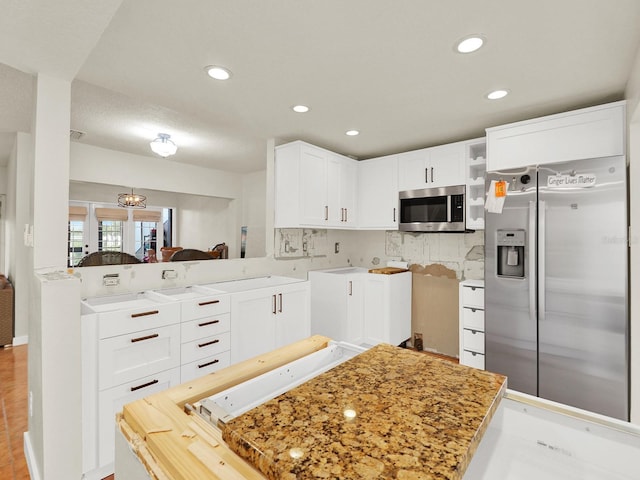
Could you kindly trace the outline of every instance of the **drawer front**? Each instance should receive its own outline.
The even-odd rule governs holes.
[[[133,309],[103,313],[99,314],[99,338],[102,339],[112,337],[142,330],[156,328],[180,322],[180,305],[177,301],[173,303],[161,304],[151,308]]]
[[[221,294],[223,295],[208,296],[182,302],[182,322],[186,321],[213,316],[230,311],[230,300],[228,294]]]
[[[465,285],[462,290],[462,296],[463,294],[462,303],[464,306],[468,306],[484,308],[484,288],[482,287],[467,286]]]
[[[230,365],[230,351],[228,350],[212,356],[206,357],[197,361],[182,365],[181,370],[181,382],[186,382],[221,369]]]
[[[484,370],[485,366],[485,358],[484,354],[464,350],[462,357],[461,364],[479,369]]]
[[[463,327],[484,332],[485,328],[484,315],[484,310],[476,308],[470,307],[463,307]]]
[[[484,333],[480,331],[472,330],[468,329],[464,329],[463,334],[464,350],[469,350],[478,353],[485,353],[485,342]]]
[[[202,338],[217,335],[221,333],[228,332],[230,329],[230,313],[223,313],[223,314],[208,316],[204,318],[189,321],[181,324],[181,339],[182,343],[190,342]]]
[[[121,411],[124,405],[152,394],[157,393],[170,387],[180,385],[180,368],[174,368],[121,385],[100,392],[98,398],[98,437],[99,465],[105,465],[114,461],[115,423],[115,416],[117,412]]]
[[[181,349],[181,363],[184,364],[198,360],[226,351],[230,349],[230,332],[226,332],[215,336],[202,338],[194,341],[182,344]]]
[[[180,325],[176,324],[153,329],[140,331],[130,334],[104,339],[99,342],[99,366],[98,370],[99,389],[102,390],[176,367],[180,366]]]

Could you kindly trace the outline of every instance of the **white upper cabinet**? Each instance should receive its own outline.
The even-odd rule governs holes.
[[[353,160],[318,147],[313,146],[300,141],[298,141],[277,147],[275,163],[275,228],[313,227],[330,228],[347,228],[356,226],[357,170],[357,162]]]
[[[399,185],[399,191],[439,187],[465,184],[464,170],[465,146],[464,142],[450,144],[402,153],[398,155]]]
[[[583,159],[625,155],[625,102],[622,101],[500,126],[487,129],[487,171],[498,171],[532,165],[537,165]]]
[[[377,229],[394,230],[398,228],[398,160],[396,155],[361,161],[358,165],[358,227],[365,229]]]

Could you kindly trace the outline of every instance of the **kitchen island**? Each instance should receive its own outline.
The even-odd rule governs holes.
[[[503,376],[459,365],[416,352],[384,344],[374,347],[229,421],[219,423],[219,430],[186,406],[326,347],[330,339],[316,336],[127,405],[119,419],[120,436],[116,448],[116,477],[138,479],[133,474],[132,452],[144,467],[146,478],[194,479],[211,478],[280,478],[284,479],[321,478],[362,479],[385,478],[410,479],[461,479],[506,389],[506,380]]]

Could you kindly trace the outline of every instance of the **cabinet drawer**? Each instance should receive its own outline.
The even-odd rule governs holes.
[[[176,324],[104,339],[99,342],[99,389],[102,390],[179,366],[180,362],[180,325]]]
[[[211,336],[226,332],[230,330],[230,313],[223,313],[225,314],[214,315],[184,323],[181,326],[181,342],[184,343],[202,338]]]
[[[484,310],[482,309],[472,307],[468,307],[464,306],[463,309],[463,327],[484,332],[485,328],[484,315]]]
[[[478,353],[484,353],[485,347],[484,333],[480,331],[472,330],[468,329],[464,329],[463,335],[464,349]]]
[[[462,355],[461,364],[479,369],[484,370],[485,366],[485,355],[483,354],[464,350]]]
[[[462,304],[465,306],[477,307],[484,308],[484,287],[469,286],[465,285],[462,289]]]
[[[139,308],[108,312],[99,314],[99,338],[102,339],[116,336],[147,329],[156,328],[180,322],[180,304],[176,302],[172,303],[160,304],[150,308]]]
[[[229,366],[230,362],[230,351],[228,350],[212,356],[206,357],[191,363],[183,364],[181,367],[181,382],[186,382]]]
[[[226,332],[218,335],[207,337],[192,341],[187,343],[183,343],[181,347],[181,363],[184,364],[226,351],[230,349],[230,332]]]
[[[230,300],[228,294],[224,294],[220,295],[212,295],[190,300],[186,300],[182,302],[182,322],[186,321],[203,318],[216,315],[230,311]]]
[[[124,405],[152,394],[157,393],[180,383],[180,368],[175,368],[135,380],[100,392],[98,399],[98,411],[99,465],[105,465],[114,461],[115,423],[115,416],[117,412],[121,411]]]

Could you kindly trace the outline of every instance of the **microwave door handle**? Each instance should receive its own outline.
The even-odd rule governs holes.
[[[452,221],[452,212],[451,203],[452,197],[451,195],[447,195],[446,197],[447,207],[447,223],[451,223]]]

